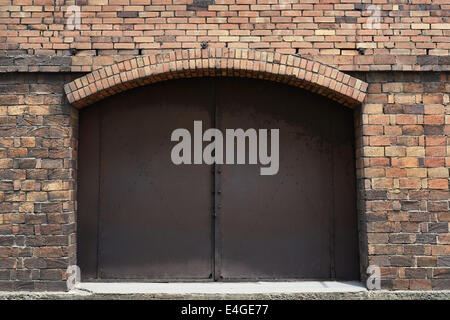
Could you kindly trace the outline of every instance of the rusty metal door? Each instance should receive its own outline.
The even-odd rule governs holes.
[[[279,172],[275,175],[260,175],[260,165],[223,165],[219,173],[221,189],[217,242],[220,246],[220,260],[216,262],[216,270],[222,280],[289,279],[359,279],[357,224],[355,205],[355,190],[353,132],[353,118],[352,111],[327,99],[293,87],[255,80],[239,81],[232,79],[221,79],[216,82],[216,98],[218,126],[223,130],[231,128],[279,129]]]
[[[114,96],[80,112],[78,195],[78,261],[84,279],[211,280],[348,279],[359,279],[358,246],[356,217],[352,111],[325,98],[300,89],[261,80],[230,78],[203,78],[170,81],[136,89]],[[280,129],[280,167],[277,175],[260,176],[260,165],[173,165],[170,158],[171,149],[175,143],[170,141],[171,132],[178,128],[186,128],[193,134],[193,120],[202,120],[204,129],[215,127],[224,131],[229,128]]]
[[[213,92],[209,79],[196,79],[196,81],[168,82],[140,88],[107,99],[80,112],[80,122],[78,209],[79,264],[84,279],[147,279],[151,280],[208,279],[212,277],[212,252],[211,177],[211,168],[206,165],[174,165],[171,160],[171,150],[174,143],[170,140],[172,131],[177,128],[187,128],[192,132],[193,120],[201,120],[205,129],[211,127],[211,108],[213,104]]]

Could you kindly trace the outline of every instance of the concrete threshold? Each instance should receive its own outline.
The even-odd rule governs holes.
[[[285,294],[315,292],[363,292],[368,290],[359,282],[315,281],[298,281],[294,282],[219,282],[197,283],[92,283],[79,283],[75,288],[97,294],[172,294],[179,295],[202,294],[236,294],[240,295],[259,294]]]

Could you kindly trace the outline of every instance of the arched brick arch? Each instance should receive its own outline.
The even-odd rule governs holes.
[[[329,66],[293,55],[242,49],[217,49],[203,49],[180,50],[170,52],[138,57],[96,70],[65,85],[65,92],[70,103],[77,107],[83,107],[115,94],[135,87],[170,79],[209,76],[232,76],[265,79],[303,88],[328,97],[344,105],[352,107],[362,103],[366,95],[367,83],[353,77]]]

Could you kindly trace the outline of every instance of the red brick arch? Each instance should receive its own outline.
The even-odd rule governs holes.
[[[232,76],[265,79],[303,88],[328,97],[344,105],[352,107],[362,103],[366,95],[367,83],[353,77],[327,65],[292,55],[243,49],[218,49],[203,49],[179,50],[170,52],[138,57],[96,70],[65,85],[65,92],[70,103],[79,108],[86,106],[112,95],[132,88],[171,79],[207,76]]]

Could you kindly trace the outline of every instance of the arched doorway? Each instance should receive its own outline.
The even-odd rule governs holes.
[[[352,110],[323,96],[298,88],[270,81],[228,77],[203,77],[166,81],[125,91],[80,110],[78,192],[78,262],[84,279],[206,280],[359,279],[358,241],[355,192],[353,119]],[[171,161],[171,151],[175,143],[170,138],[174,129],[185,128],[193,134],[195,120],[202,120],[203,130],[214,127],[224,132],[228,129],[279,129],[279,169],[276,175],[261,176],[259,164],[209,165],[204,164],[176,165]]]

